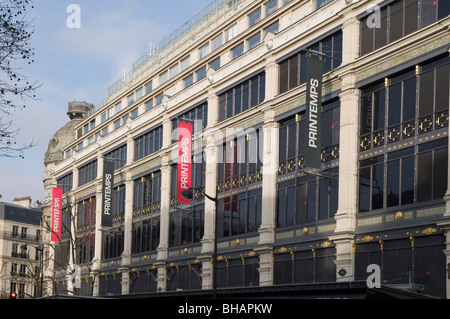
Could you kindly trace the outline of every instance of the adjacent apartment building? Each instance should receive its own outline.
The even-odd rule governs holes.
[[[42,210],[38,202],[33,208],[30,197],[20,198],[15,198],[13,203],[7,203],[2,201],[0,195],[0,299],[8,299],[11,293],[15,293],[19,299],[32,299],[40,296],[42,260],[41,256],[42,248],[41,232]]]
[[[60,243],[50,243],[49,232],[44,252],[50,261],[45,271],[45,294],[66,293],[100,296],[183,290],[211,289],[213,285],[213,256],[217,245],[217,288],[366,281],[374,264],[380,271],[381,284],[411,289],[440,298],[450,297],[450,280],[447,273],[450,261],[448,231],[450,216],[448,180],[450,1],[441,0],[216,0],[133,64],[132,69],[108,89],[106,100],[96,106],[83,102],[70,102],[68,115],[72,120],[54,135],[46,157],[44,219],[51,219],[51,191],[53,187],[63,188],[63,230]],[[324,61],[321,109],[321,170],[305,166],[304,129],[306,121],[306,72],[308,55]],[[180,204],[177,195],[178,122],[184,118],[194,122],[193,184],[194,192],[191,204]],[[105,160],[115,162],[112,227],[101,227],[102,171]]]

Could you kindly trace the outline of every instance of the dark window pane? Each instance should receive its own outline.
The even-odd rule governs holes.
[[[286,226],[286,197],[285,199],[286,190],[280,190],[278,193],[278,202],[277,227],[281,227]]]
[[[219,96],[219,121],[221,121],[225,120],[226,108],[226,96],[227,95],[223,94]]]
[[[235,114],[237,114],[241,112],[241,88],[240,86],[236,88],[234,94],[235,92],[235,98],[234,96],[235,104]]]
[[[392,42],[402,37],[403,35],[403,1],[398,1],[391,5],[390,8],[391,12],[390,21],[390,42]]]
[[[402,160],[401,181],[401,205],[411,204],[414,203],[414,171],[415,173],[414,166],[414,157],[409,157]]]
[[[299,138],[298,141],[298,154],[296,155],[303,155],[304,153],[304,143],[303,139]],[[298,128],[298,132],[303,132],[305,131],[306,123],[306,121],[302,120],[304,121],[297,122],[299,123]],[[301,116],[304,116],[304,112],[303,115]],[[300,133],[296,133],[298,134]]]
[[[387,165],[387,205],[388,207],[397,206],[399,205],[399,186],[400,162],[401,161],[398,160],[390,162]]]
[[[375,49],[377,49],[385,45],[386,45],[387,40],[387,8],[385,8],[381,10],[380,26],[380,28],[374,28],[375,34]]]
[[[359,208],[360,212],[370,211],[370,187],[371,173],[371,169],[370,167],[366,167],[362,169],[360,169],[359,176]]]
[[[283,126],[280,128],[279,149],[279,159],[280,161],[284,161],[287,160],[287,156],[286,158],[287,152],[287,134],[288,128],[287,126]]]
[[[420,153],[425,152],[429,150],[436,149],[442,147],[447,146],[448,140],[445,138],[440,138],[442,139],[435,140],[435,141],[422,144],[419,144],[418,152]]]
[[[406,121],[411,120],[415,118],[416,108],[416,79],[415,77],[404,81],[403,94],[403,121]]]
[[[421,116],[433,113],[434,97],[434,70],[430,70],[420,75],[419,101],[419,116]]]
[[[422,28],[436,21],[437,13],[437,1],[435,0],[422,0],[421,9],[421,26]]]
[[[249,198],[248,203],[248,218],[247,229],[249,232],[253,232],[257,230],[256,221],[256,197],[251,197],[253,198]]]
[[[448,111],[449,105],[449,83],[450,65],[448,64],[443,66],[436,69],[436,78],[439,79],[436,83],[436,112],[444,111]]]
[[[332,109],[331,130],[331,145],[334,145],[339,144],[340,134],[340,107],[336,107]]]
[[[280,93],[283,93],[289,90],[288,82],[289,80],[288,76],[289,64],[289,60],[286,61],[280,64],[280,76],[279,81],[280,89]]]
[[[295,189],[296,188],[292,187],[287,190],[287,200],[286,221],[286,225],[294,225],[295,219],[294,221],[295,213]]]
[[[289,60],[289,89],[295,88],[297,86],[298,74],[298,61],[299,57],[296,53],[296,55],[290,59]]]
[[[297,188],[297,195],[296,200],[297,198],[296,223],[299,224],[306,223],[307,221],[307,193],[306,188],[307,190],[307,184],[300,184]]]
[[[405,3],[405,22],[404,29],[405,27],[404,34],[405,36],[417,30],[418,12],[418,0],[406,0]]]
[[[330,146],[330,142],[331,138],[330,133],[331,135],[331,110],[327,110],[329,111],[322,112],[322,129],[321,136],[322,148],[326,148],[326,147]]]
[[[264,102],[265,98],[265,91],[266,81],[265,74],[264,74],[259,77],[259,102],[257,103],[261,103]]]
[[[382,165],[376,165],[372,167],[372,210],[380,209],[383,208],[383,201],[384,179],[384,164],[380,164]]]
[[[233,92],[231,91],[232,92],[228,92],[226,96],[226,101],[227,109],[226,118],[229,118],[233,116],[234,115],[233,110],[234,112],[233,101]]]
[[[372,94],[368,94],[368,95],[363,96],[361,100],[361,107],[360,134],[363,135],[371,132],[372,128]]]
[[[438,18],[439,20],[446,17],[450,14],[450,1],[446,0],[439,0],[438,9]]]
[[[255,78],[251,80],[251,107],[253,107],[257,105],[258,103],[259,92],[258,91],[258,85],[259,79],[257,78]]]
[[[248,109],[249,107],[249,83],[248,81],[244,83],[242,87],[242,111],[244,111]]]
[[[434,152],[434,159],[433,194],[433,199],[442,199],[446,192],[447,188],[447,182],[448,160],[448,152],[447,147],[443,149],[439,149]]]
[[[332,60],[333,65],[333,69],[338,67],[341,65],[342,61],[342,33],[340,33],[334,37],[333,48],[333,57],[336,58]]]
[[[238,210],[239,218],[239,234],[245,233],[246,227],[245,228],[246,223],[247,207],[247,200],[245,199],[239,201],[239,206]]]
[[[337,179],[330,179],[330,215],[329,217],[331,218],[337,213],[338,207],[339,183]],[[338,173],[337,171],[334,173]]]
[[[422,202],[431,200],[432,178],[432,152],[426,152],[428,153],[418,154],[418,172],[417,177],[418,175],[417,196],[418,202]]]
[[[328,218],[329,206],[329,180],[327,179],[321,179],[319,183],[319,219],[321,220],[326,219]]]
[[[401,150],[388,153],[388,160],[391,160],[403,157],[405,156],[414,154],[414,147],[408,147],[410,148],[403,149]]]
[[[332,37],[325,39],[323,43],[322,44],[322,53],[323,53],[328,56],[332,56]],[[324,57],[324,66],[323,73],[327,73],[327,72],[331,71],[332,67],[332,59],[328,57]]]
[[[385,127],[385,89],[378,91],[374,93],[374,124],[373,122],[374,127],[373,130],[375,131],[381,129]]]
[[[361,23],[362,27],[361,32],[361,55],[364,55],[373,51],[374,31],[374,29],[368,27],[365,20],[361,21]]]
[[[315,220],[316,212],[316,181],[308,183],[308,195],[307,199],[308,207],[308,221],[313,221]]]
[[[296,140],[297,142],[296,122],[295,122],[289,126],[288,131],[288,158],[286,159],[291,159],[295,157],[296,155]]]
[[[400,82],[390,86],[389,91],[389,106],[388,125],[391,126],[400,123],[401,113],[401,102],[402,94],[401,96],[402,88],[402,83]]]
[[[306,53],[302,53],[300,59],[300,84],[305,83],[306,81]]]

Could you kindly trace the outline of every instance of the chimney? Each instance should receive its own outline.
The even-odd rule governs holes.
[[[31,208],[31,197],[24,197],[22,198],[14,198],[13,203],[14,201],[14,204],[21,206],[25,208]]]
[[[38,200],[35,201],[35,206],[33,207],[38,208],[40,208],[38,209],[42,208],[42,205],[40,201]]]

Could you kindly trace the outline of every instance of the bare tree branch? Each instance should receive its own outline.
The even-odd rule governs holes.
[[[5,116],[12,117],[15,111],[26,108],[26,103],[27,99],[36,99],[35,90],[41,86],[36,82],[30,81],[27,76],[21,73],[23,64],[31,64],[33,61],[34,53],[29,41],[34,33],[33,20],[28,20],[26,13],[29,8],[33,8],[32,0],[4,0],[0,2],[0,157],[23,157],[23,151],[36,145],[38,143],[33,138],[31,142],[21,146],[17,145],[17,142],[20,129],[11,130],[12,120],[4,118]]]

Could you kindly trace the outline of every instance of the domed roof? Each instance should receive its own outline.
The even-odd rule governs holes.
[[[63,150],[66,146],[73,142],[76,138],[76,128],[84,119],[89,110],[89,109],[94,106],[85,102],[80,102],[74,101],[69,103],[68,111],[68,115],[71,120],[54,134],[52,138],[49,143],[47,152],[45,153],[44,164],[46,165],[52,162],[56,162],[60,161],[64,159],[64,155]]]

